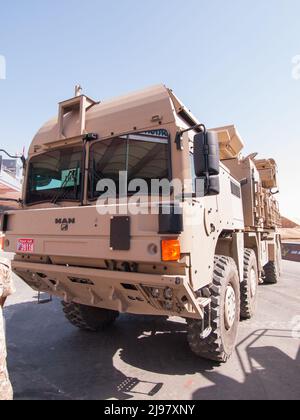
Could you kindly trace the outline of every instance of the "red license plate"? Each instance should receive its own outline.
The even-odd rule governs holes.
[[[17,242],[17,252],[27,253],[31,253],[34,252],[34,240],[32,239],[19,239]]]

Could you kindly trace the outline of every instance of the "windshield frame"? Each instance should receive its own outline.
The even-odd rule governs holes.
[[[149,140],[150,143],[165,144],[167,145],[167,153],[168,159],[167,164],[168,168],[168,179],[171,183],[173,174],[172,161],[171,134],[167,129],[163,127],[159,127],[151,130],[140,131],[136,132],[132,132],[125,134],[117,135],[107,138],[90,142],[88,146],[87,157],[86,161],[87,163],[86,174],[87,174],[85,182],[86,188],[86,195],[88,202],[92,203],[98,200],[102,196],[95,196],[91,188],[90,173],[90,163],[91,151],[93,147],[102,142],[105,141],[117,139],[124,139],[124,142],[128,137],[141,136],[146,136],[148,135],[151,140],[151,131],[153,133],[163,131],[167,133],[167,136],[164,138],[157,136],[157,140],[153,135],[152,140],[153,141]],[[138,193],[136,192],[128,192],[127,197],[130,197]],[[133,140],[138,141],[144,141],[142,140],[133,138]],[[120,198],[120,194],[119,196],[118,193],[116,198]],[[165,141],[159,141],[159,139],[163,140]]]
[[[92,198],[90,194],[90,170],[89,166],[90,162],[90,152],[93,146],[102,141],[131,136],[140,135],[147,133],[162,131],[168,133],[164,140],[168,146],[168,169],[169,181],[171,182],[173,178],[172,155],[172,151],[171,134],[169,130],[163,126],[155,128],[148,130],[140,131],[136,131],[118,135],[114,135],[98,140],[91,141],[85,143],[80,137],[80,141],[70,143],[63,146],[58,146],[30,156],[27,162],[27,165],[23,189],[24,193],[24,206],[30,207],[39,206],[49,203],[56,207],[61,203],[80,203],[80,205],[88,205],[97,201],[99,197]],[[78,194],[78,199],[66,198],[57,200],[57,203],[53,203],[51,199],[46,199],[39,201],[32,202],[28,200],[30,192],[29,191],[30,167],[32,160],[45,155],[49,153],[64,149],[65,150],[82,146],[82,152],[80,168],[81,173],[80,182],[80,191]],[[133,192],[128,194],[128,197],[137,194]],[[56,196],[53,193],[53,198]]]

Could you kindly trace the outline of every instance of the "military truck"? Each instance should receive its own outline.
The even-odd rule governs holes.
[[[14,272],[35,290],[61,298],[65,315],[72,324],[81,329],[95,332],[108,328],[122,313],[183,318],[187,320],[188,342],[192,351],[198,356],[220,362],[227,362],[235,349],[240,319],[250,319],[255,312],[259,282],[276,283],[280,275],[279,208],[274,196],[277,191],[277,167],[273,160],[257,160],[255,154],[245,158],[241,155],[244,145],[236,127],[230,126],[208,130],[167,87],[161,85],[103,103],[94,101],[77,90],[74,97],[59,104],[58,116],[45,124],[38,132],[33,140],[25,163],[22,201],[18,210],[6,212],[1,219],[2,229],[5,233],[4,249],[15,254],[12,264]],[[132,211],[128,203],[138,195],[139,211]],[[159,188],[146,192],[144,187],[152,187],[158,181]],[[163,187],[164,181],[169,181],[169,195]],[[101,182],[108,182],[104,188]]]

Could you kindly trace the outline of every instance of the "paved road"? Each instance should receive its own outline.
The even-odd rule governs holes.
[[[259,310],[255,319],[241,323],[237,352],[227,364],[221,366],[198,359],[191,354],[186,343],[185,325],[179,319],[163,320],[143,317],[123,316],[110,331],[103,334],[80,333],[65,321],[58,300],[46,305],[37,305],[35,293],[17,279],[17,292],[5,310],[8,335],[9,366],[16,399],[53,400],[83,399],[153,399],[158,400],[195,399],[300,399],[300,264],[284,261],[284,273],[281,283],[275,286],[261,286],[259,294]]]

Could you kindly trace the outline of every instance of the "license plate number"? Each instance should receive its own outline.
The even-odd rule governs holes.
[[[31,253],[34,252],[34,240],[32,239],[19,239],[17,242],[17,252],[27,253]]]

